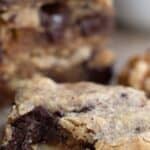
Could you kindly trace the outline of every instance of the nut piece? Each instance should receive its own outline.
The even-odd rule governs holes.
[[[148,50],[148,51],[142,54],[143,55],[138,55],[131,58],[125,67],[122,71],[119,76],[118,82],[124,85],[131,86],[135,88],[144,90],[149,96],[150,94],[150,50]]]

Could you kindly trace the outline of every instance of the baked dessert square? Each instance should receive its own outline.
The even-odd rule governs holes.
[[[3,96],[10,97],[9,99],[13,99],[13,97],[16,87],[20,84],[23,79],[28,79],[36,75],[45,76],[53,78],[56,82],[67,82],[88,81],[92,81],[105,84],[109,83],[113,75],[113,67],[115,59],[113,51],[101,47],[97,45],[92,45],[88,44],[77,47],[75,46],[68,48],[65,46],[60,45],[56,46],[50,46],[48,42],[43,41],[39,38],[40,39],[33,39],[27,34],[33,34],[27,31],[22,34],[17,35],[18,38],[9,41],[9,42],[1,44],[1,48],[0,75],[0,90]],[[24,40],[24,36],[29,38]]]
[[[12,1],[6,0],[2,0],[0,3],[0,23],[2,31],[1,36],[4,42],[13,34],[17,32],[22,32],[23,33],[26,29],[30,29],[31,34],[32,38],[39,38],[44,39],[53,45],[57,45],[61,43],[67,47],[71,44],[78,45],[88,43],[104,43],[106,38],[109,34],[112,29],[114,20],[113,8],[112,7],[111,0],[93,0],[87,1],[83,0],[79,1],[71,0],[66,1],[64,0],[36,0],[32,1],[26,0],[20,1],[16,0]],[[29,38],[25,36],[24,38]]]
[[[108,36],[112,29],[114,18],[113,9],[111,0],[93,0],[88,1],[82,0],[78,1],[74,0],[33,0],[35,1],[27,0],[0,0],[0,44],[1,56],[2,58],[0,64],[0,89],[4,96],[10,95],[10,100],[13,97],[15,89],[20,83],[22,79],[30,78],[35,75],[38,75],[50,77],[59,82],[73,82],[85,80],[97,82],[106,84],[110,82],[113,73],[114,55],[111,51],[104,48],[104,44]]]
[[[7,150],[11,149],[16,150],[57,150],[100,150],[150,150],[150,102],[143,92],[131,88],[127,88],[119,86],[106,86],[98,85],[93,83],[83,82],[71,84],[57,84],[52,80],[45,78],[36,77],[31,81],[26,81],[23,83],[16,96],[16,101],[11,113],[10,113],[6,127],[4,139],[2,144],[0,150]]]
[[[141,54],[131,57],[126,65],[121,72],[119,76],[118,82],[121,84],[128,86],[131,86],[135,88],[144,90],[147,94],[149,97],[150,95],[150,50],[147,50]]]

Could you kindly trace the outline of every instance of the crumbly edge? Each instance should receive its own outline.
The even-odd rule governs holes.
[[[149,136],[149,132],[146,132],[146,134],[140,134],[141,135],[137,134],[138,135],[130,138],[130,139],[122,138],[122,140],[121,141],[116,141],[116,143],[110,143],[108,144],[108,143],[106,143],[106,141],[100,141],[95,143],[97,143],[96,146],[97,146],[98,150],[100,149],[101,150],[100,148],[104,145],[111,145],[109,147],[113,147],[114,149],[115,147],[120,147],[120,149],[118,148],[120,150],[122,148],[123,149],[125,147],[126,148],[127,147],[128,148],[129,147],[129,148],[131,147],[132,148],[132,147],[135,148],[133,147],[135,144],[132,145],[132,144],[130,144],[131,141],[133,141],[132,143],[134,143],[134,139],[137,139],[137,138],[140,139],[140,141],[141,141],[141,138],[144,142],[141,142],[145,144],[142,145],[142,148],[145,148],[145,149],[142,149],[142,150],[148,150],[143,145],[148,145],[149,146],[149,141],[150,141],[149,138],[150,136]],[[10,116],[10,122],[11,120],[15,120],[15,118],[17,118],[17,116],[19,116],[31,111],[34,109],[32,108],[31,109],[29,108],[29,110],[26,109],[26,110],[23,111],[23,110],[20,112],[21,111],[17,112],[18,109],[16,108],[16,106],[14,107],[14,110]],[[46,80],[44,82],[43,81],[40,81],[40,84],[37,82],[37,84],[39,84],[40,87],[41,83],[44,84],[45,82],[49,82],[49,86],[48,87],[50,86],[52,89],[55,89],[56,84],[50,81],[50,80]],[[34,85],[35,87],[38,87],[38,85]],[[22,102],[20,101],[20,102],[19,101],[17,105],[19,105],[19,103]],[[108,146],[106,146],[106,148],[105,148],[105,146],[104,147],[105,148],[104,150],[106,149],[106,150],[108,150],[106,149]],[[30,84],[28,85],[29,87],[32,86]],[[8,134],[8,137],[10,134]],[[6,139],[6,141],[9,141]],[[139,142],[138,139],[137,142]],[[147,142],[145,143],[145,141]],[[102,142],[102,145],[101,145]],[[149,104],[149,102],[148,103]],[[24,112],[24,111],[26,111]],[[105,143],[103,144],[103,143]],[[38,81],[38,80],[37,80]],[[32,84],[32,83],[31,83]],[[21,95],[20,95],[21,96]],[[25,98],[25,97],[24,97]],[[23,100],[23,99],[22,99]],[[22,112],[22,113],[21,112]],[[19,113],[19,114],[18,113]],[[21,113],[21,114],[20,114]],[[20,115],[19,114],[20,114]],[[129,145],[129,146],[128,146]],[[130,146],[131,145],[131,146]],[[127,146],[128,146],[128,147]],[[130,146],[130,147],[129,146]],[[147,146],[146,146],[147,147]],[[113,150],[113,149],[112,149]],[[130,149],[129,150],[130,150]],[[132,150],[132,149],[131,150]]]

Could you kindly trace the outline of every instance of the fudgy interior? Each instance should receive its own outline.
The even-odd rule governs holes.
[[[12,129],[12,137],[8,144],[0,147],[0,150],[32,150],[32,145],[41,144],[48,144],[57,145],[60,143],[68,146],[68,150],[69,148],[69,147],[74,149],[74,150],[78,149],[79,150],[85,149],[94,150],[94,146],[92,144],[81,142],[83,141],[77,141],[68,133],[58,125],[58,119],[64,115],[60,112],[56,112],[52,114],[48,112],[44,107],[38,106],[40,107],[36,107],[33,111],[26,114],[17,119],[13,122],[11,123]],[[76,145],[77,148],[73,148],[75,147],[72,145]]]

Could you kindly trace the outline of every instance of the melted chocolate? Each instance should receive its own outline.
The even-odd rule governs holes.
[[[67,6],[63,3],[57,2],[55,3],[50,4],[52,3],[45,4],[41,7],[40,12],[41,19],[41,23],[44,27],[46,30],[47,35],[50,40],[54,42],[56,42],[62,40],[64,38],[65,30],[67,29],[69,18],[68,14],[69,10]]]
[[[95,83],[109,84],[110,81],[113,75],[113,66],[106,66],[108,67],[96,68],[88,68],[87,66],[88,80],[90,81],[97,82]]]
[[[64,132],[63,130],[58,124],[58,118],[59,118],[64,115],[63,114],[62,112],[54,112],[53,114],[49,113],[46,109],[40,106],[38,107],[37,107],[32,111],[17,119],[11,124],[12,128],[12,137],[8,144],[0,147],[0,150],[32,150],[31,144],[50,143],[64,143],[69,140],[67,139],[72,139],[72,135],[69,134]],[[94,146],[91,144],[75,141],[76,143],[80,145],[81,149],[85,149],[94,150]]]
[[[56,117],[55,120],[50,113],[45,109],[42,107],[37,107],[31,112],[19,118],[14,122],[12,123],[12,127],[13,131],[12,138],[9,142],[5,148],[3,147],[0,149],[10,150],[8,149],[19,150],[28,150],[32,149],[31,146],[31,144],[41,143],[46,142],[50,140],[51,141],[55,140],[57,137],[57,130],[56,132],[57,126],[57,121]]]
[[[106,15],[99,13],[94,13],[90,15],[88,15],[83,17],[78,20],[78,23],[80,27],[81,32],[83,36],[88,36],[95,35],[106,32],[107,30],[111,28],[112,24],[112,19]]]

